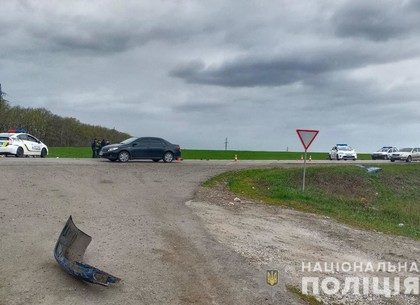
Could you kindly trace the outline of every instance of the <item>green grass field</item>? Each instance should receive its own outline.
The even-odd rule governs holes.
[[[226,151],[222,150],[202,150],[182,149],[182,158],[186,160],[234,160],[235,155],[237,155],[238,160],[298,160],[303,156],[303,152],[282,152],[260,151],[238,151],[230,150]],[[90,158],[92,154],[90,147],[54,147],[49,150],[49,157],[70,158]],[[328,155],[327,153],[312,152],[308,152],[307,159],[310,155],[313,160],[326,160]],[[359,154],[358,157],[361,160],[370,160],[370,154]]]
[[[383,164],[381,172],[368,174],[366,170],[355,166],[312,166],[307,169],[306,190],[302,193],[302,168],[264,169],[247,170],[224,173],[206,182],[204,186],[214,186],[220,183],[227,184],[230,190],[239,196],[245,197],[275,205],[289,206],[301,211],[325,215],[345,223],[369,229],[420,239],[420,164]]]

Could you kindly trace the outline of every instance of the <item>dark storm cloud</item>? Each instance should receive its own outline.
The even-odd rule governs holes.
[[[32,27],[26,29],[28,35],[41,43],[41,50],[48,52],[79,53],[88,55],[93,54],[97,55],[104,54],[120,53],[138,47],[142,46],[153,41],[163,41],[167,43],[178,43],[188,40],[192,33],[183,28],[172,28],[161,25],[156,25],[150,28],[143,28],[141,24],[120,24],[114,25],[110,23],[79,21],[69,21],[61,24],[56,28],[50,29],[49,25]]]
[[[414,33],[419,33],[420,21],[420,1],[398,1],[394,0],[380,1],[373,1],[358,0],[347,2],[335,12],[332,18],[332,23],[335,29],[336,34],[343,37],[359,37],[375,41],[381,41],[403,37],[410,35]]]
[[[409,50],[396,55],[391,51],[392,47],[387,47],[380,45],[374,45],[362,48],[352,44],[348,44],[347,47],[344,43],[338,47],[330,47],[314,48],[310,50],[300,50],[290,55],[283,55],[262,57],[250,55],[226,62],[219,65],[210,65],[206,66],[204,62],[199,60],[192,61],[177,68],[170,72],[171,76],[183,79],[189,83],[223,86],[230,87],[282,86],[291,84],[297,82],[304,82],[323,73],[358,68],[368,64],[380,64],[389,62],[394,60],[398,60],[402,56],[417,56],[419,50]]]
[[[344,70],[357,69],[366,65],[386,64],[396,61],[417,57],[420,51],[417,43],[412,43],[409,39],[415,39],[416,32],[420,32],[420,5],[416,1],[406,2],[387,0],[386,3],[357,0],[343,2],[341,6],[329,8],[328,18],[317,17],[310,21],[316,23],[309,27],[308,23],[292,21],[276,30],[257,22],[252,28],[239,26],[226,30],[225,37],[229,37],[237,45],[243,48],[242,52],[227,59],[214,62],[203,57],[181,64],[170,72],[170,76],[182,79],[188,83],[220,86],[227,87],[251,87],[264,86],[271,87],[288,85],[298,82],[304,82],[325,73]],[[291,35],[289,30],[293,22],[298,23]],[[312,43],[303,43],[308,37],[312,39]],[[274,51],[267,50],[269,46]],[[314,36],[319,39],[313,41]],[[318,32],[311,33],[314,29]],[[282,28],[286,29],[283,34]]]
[[[320,66],[316,67],[317,63],[306,65],[302,65],[292,60],[280,59],[272,59],[272,60],[253,58],[244,58],[230,63],[226,63],[219,67],[206,67],[204,62],[194,61],[183,66],[179,67],[170,73],[171,76],[178,77],[183,79],[190,83],[224,86],[229,87],[276,86],[288,84],[303,79],[316,71],[325,70],[326,67]]]
[[[79,1],[68,5],[73,7],[67,11],[65,4],[50,5],[23,1],[9,4],[10,17],[0,19],[0,32],[8,48],[0,50],[3,54],[18,53],[63,53],[71,55],[104,55],[123,52],[133,49],[142,47],[151,42],[161,42],[168,45],[181,43],[185,43],[197,35],[206,35],[216,30],[210,18],[197,25],[199,16],[189,15],[182,11],[183,6],[169,1],[162,3],[161,10],[156,9],[153,4],[144,3],[144,7],[134,1],[127,2],[127,6],[121,6],[113,12],[109,1],[101,5],[94,1],[85,4]],[[178,13],[174,13],[173,8],[181,9]]]

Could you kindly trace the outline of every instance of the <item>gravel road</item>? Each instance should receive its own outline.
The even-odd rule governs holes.
[[[268,207],[250,202],[233,202],[230,194],[211,194],[199,187],[200,182],[218,173],[239,168],[285,166],[291,162],[249,161],[185,161],[168,164],[148,162],[113,163],[98,159],[70,159],[0,158],[0,215],[0,305],[19,304],[290,304],[307,304],[284,288],[284,282],[298,286],[300,273],[287,268],[304,260],[309,261],[324,258],[337,258],[343,253],[352,253],[352,259],[394,259],[399,256],[408,261],[417,261],[420,255],[420,243],[408,239],[391,237],[372,232],[364,232],[338,224],[329,220],[284,209]],[[84,257],[85,262],[121,278],[122,282],[116,286],[104,287],[87,284],[66,274],[53,259],[53,248],[69,214],[80,229],[93,237]],[[280,282],[275,291],[265,284],[264,273],[269,268],[281,270]],[[386,246],[372,247],[377,237],[381,243],[394,241]],[[411,304],[409,299],[399,298],[395,304]],[[360,243],[352,234],[364,237]]]

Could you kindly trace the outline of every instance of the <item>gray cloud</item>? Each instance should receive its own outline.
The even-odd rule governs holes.
[[[357,0],[347,2],[336,11],[332,19],[333,25],[337,34],[344,37],[359,37],[375,41],[382,41],[392,39],[396,39],[419,33],[420,19],[420,13],[418,1],[396,1],[392,0],[382,1],[369,1]]]
[[[125,4],[117,7],[112,1],[103,1],[99,3],[92,1],[87,4],[82,1],[75,1],[69,5],[68,9],[59,5],[52,5],[45,1],[38,3],[30,1],[17,1],[3,8],[6,14],[10,13],[13,17],[0,19],[0,32],[4,37],[10,49],[1,52],[60,52],[77,55],[103,55],[123,52],[140,47],[152,42],[162,42],[171,44],[186,43],[192,36],[209,34],[216,28],[210,20],[203,19],[201,24],[196,24],[205,8],[197,7],[197,16],[189,14],[187,8],[194,11],[194,7],[185,2],[185,4],[168,1],[164,1],[157,6],[150,3],[140,4],[136,1],[126,1]]]
[[[27,107],[44,107],[59,115],[75,117],[83,122],[113,128],[136,135],[158,135],[189,148],[223,148],[224,139],[228,137],[232,149],[301,150],[295,128],[313,128],[322,131],[311,149],[326,151],[336,142],[349,142],[359,150],[370,151],[384,144],[407,145],[418,140],[420,77],[420,42],[418,38],[420,2],[407,0],[378,2],[355,0],[286,1],[214,0],[210,6],[202,1],[182,0],[143,1],[129,0],[119,3],[111,0],[59,2],[26,0],[3,2],[0,23],[0,81],[12,104]]]
[[[192,61],[176,68],[169,75],[183,79],[189,83],[192,83],[233,87],[278,86],[288,85],[300,81],[304,82],[325,73],[347,69],[355,69],[367,64],[381,64],[398,60],[403,56],[408,57],[412,57],[417,56],[420,46],[416,46],[415,51],[411,50],[399,54],[393,53],[388,49],[385,49],[385,45],[369,46],[364,48],[358,47],[353,43],[348,44],[344,43],[339,47],[335,46],[318,48],[314,48],[310,50],[300,50],[292,54],[269,55],[265,57],[261,57],[250,55],[226,62],[219,65],[211,65],[206,66],[204,62],[199,60]]]
[[[180,105],[173,106],[173,110],[177,112],[188,113],[200,113],[204,112],[208,114],[211,113],[218,113],[219,111],[226,110],[227,106],[226,104],[219,102],[217,103],[205,102],[189,101],[191,102],[186,102]]]

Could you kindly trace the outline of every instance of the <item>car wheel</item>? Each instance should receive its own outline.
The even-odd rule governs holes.
[[[336,155],[336,160],[339,161],[340,160],[338,155]]]
[[[118,155],[118,160],[121,162],[127,162],[130,158],[130,154],[126,151],[121,151]]]
[[[43,158],[45,158],[47,156],[47,152],[45,148],[43,148],[41,152],[41,153],[40,157]]]
[[[24,153],[24,151],[22,147],[18,147],[17,151],[15,156],[18,157],[23,157]]]
[[[153,159],[154,162],[159,162],[159,159]]]
[[[412,162],[412,157],[410,156],[408,156],[406,160],[406,162]]]
[[[173,153],[171,152],[166,152],[163,157],[163,159],[165,163],[169,163],[173,161],[174,157]]]
[[[332,158],[330,154],[329,156],[329,160],[332,160]]]
[[[395,162],[395,160],[393,159],[389,160],[392,162]]]

